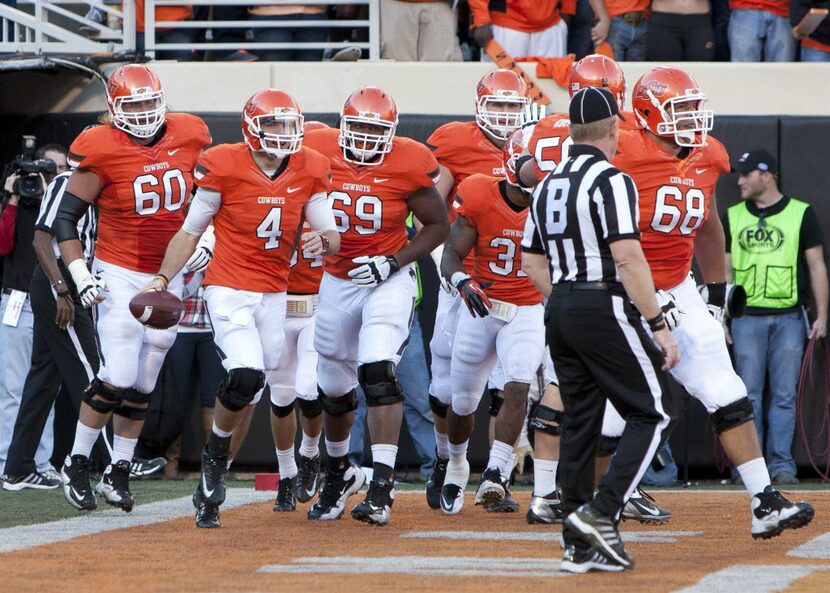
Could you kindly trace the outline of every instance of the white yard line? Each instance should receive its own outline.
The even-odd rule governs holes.
[[[738,590],[754,593],[773,593],[788,589],[793,582],[818,571],[830,571],[830,566],[793,564],[787,565],[735,565],[708,575],[692,586],[675,591],[674,593],[733,593]]]

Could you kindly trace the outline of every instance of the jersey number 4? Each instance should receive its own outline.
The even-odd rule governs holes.
[[[280,244],[279,240],[282,234],[282,230],[280,229],[282,210],[278,207],[272,207],[268,213],[257,228],[257,238],[266,239],[264,246],[264,250],[278,249]]]
[[[347,192],[333,191],[329,193],[329,197],[332,202],[332,209],[337,227],[338,233],[346,233],[353,225],[354,231],[361,235],[372,235],[381,229],[382,217],[382,202],[379,197],[371,195],[361,195],[355,201]],[[336,207],[341,204],[346,207],[354,206],[354,221],[351,221],[348,212]]]
[[[185,202],[187,185],[181,170],[177,169],[169,169],[164,172],[160,179],[153,173],[142,175],[136,178],[133,183],[136,213],[141,216],[148,216],[157,213],[162,207],[170,213],[181,209]]]
[[[683,190],[675,186],[665,185],[657,189],[654,213],[651,223],[651,228],[657,232],[669,234],[677,229],[683,235],[690,235],[701,225],[705,217],[705,196],[702,190],[695,188],[688,188],[684,194]]]

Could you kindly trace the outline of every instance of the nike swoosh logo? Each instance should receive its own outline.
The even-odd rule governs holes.
[[[168,154],[169,156],[173,156],[179,149],[176,149],[172,150],[168,150]]]
[[[316,493],[316,488],[311,488],[304,491],[306,492],[306,496],[310,498],[314,496]]]
[[[289,188],[286,190],[288,194],[289,193],[293,193],[300,190],[302,188],[300,187],[296,187],[294,188]]]
[[[208,490],[206,482],[203,476],[202,481],[202,490],[206,497],[211,497],[214,491],[215,490]]]
[[[707,168],[704,168],[700,169],[696,168],[695,170],[696,174],[700,175],[701,174],[707,170]]]
[[[78,500],[83,500],[83,496],[79,493],[77,491],[74,487],[70,486],[70,489],[74,497]]]
[[[387,181],[388,181],[389,178],[374,178],[373,181],[375,183],[381,183]]]

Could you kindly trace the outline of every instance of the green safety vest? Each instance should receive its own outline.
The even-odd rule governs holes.
[[[750,212],[744,201],[728,208],[728,220],[731,236],[731,252],[734,283],[743,286],[747,294],[747,306],[754,308],[783,309],[795,307],[799,302],[798,281],[798,266],[801,224],[808,204],[790,197],[789,202],[781,212],[761,219]]]

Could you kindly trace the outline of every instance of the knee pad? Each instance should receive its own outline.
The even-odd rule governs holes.
[[[294,412],[294,402],[288,405],[282,406],[276,404],[271,401],[271,408],[272,412],[277,418],[281,418],[286,417],[290,415]]]
[[[602,434],[597,451],[597,456],[602,457],[613,455],[618,447],[621,437],[609,437]]]
[[[334,416],[343,416],[353,411],[357,408],[357,394],[355,389],[340,397],[330,397],[318,388],[319,398],[323,410],[328,414]]]
[[[129,402],[139,404],[149,404],[151,399],[151,393],[144,393],[132,388],[122,390],[122,399]]]
[[[394,404],[403,401],[404,394],[397,380],[395,364],[391,361],[381,361],[358,366],[358,380],[365,393],[367,406],[374,407]]]
[[[553,436],[561,436],[561,425],[564,418],[564,412],[539,404],[535,408],[528,425],[537,430]]]
[[[95,377],[83,392],[82,401],[86,403],[94,410],[99,413],[106,414],[112,412],[118,407],[121,400],[123,399],[122,390],[109,388],[99,378]],[[101,399],[94,399],[95,396]]]
[[[503,393],[500,393],[500,390],[493,388],[495,389],[488,389],[490,396],[490,400],[489,415],[494,418],[498,416],[500,410],[504,403],[504,398]]]
[[[715,431],[720,433],[743,424],[754,420],[754,410],[752,404],[746,396],[734,402],[715,411],[711,416]]]
[[[445,404],[441,402],[438,398],[432,395],[429,395],[429,403],[432,413],[441,418],[447,418],[447,412],[449,408],[449,404]]]
[[[302,415],[307,418],[312,419],[318,417],[322,413],[323,405],[319,397],[313,400],[306,400],[299,397],[296,401],[300,409]]]
[[[217,398],[229,411],[236,412],[242,410],[251,403],[256,395],[263,387],[265,383],[265,375],[263,371],[255,369],[242,367],[229,370],[227,378],[220,382],[217,394]]]
[[[148,413],[148,407],[138,408],[129,406],[121,405],[114,409],[114,414],[130,420],[146,420]]]

